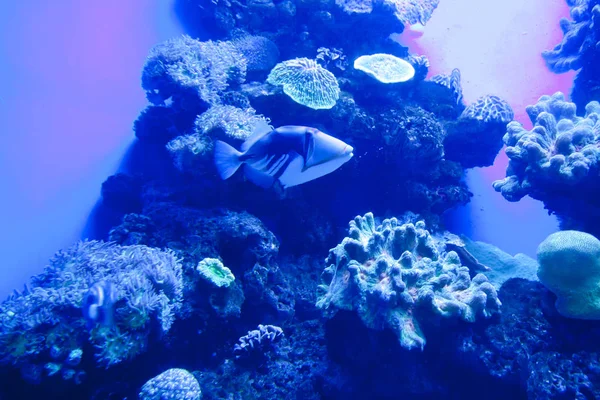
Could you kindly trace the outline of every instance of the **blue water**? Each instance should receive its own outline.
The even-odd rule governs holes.
[[[598,368],[598,262],[600,257],[598,187],[600,118],[598,0],[483,4],[472,0],[317,2],[300,0],[235,2],[190,0],[50,4],[31,0],[0,6],[0,116],[3,144],[0,148],[3,270],[0,295],[8,298],[0,305],[0,399],[410,399],[600,399]]]

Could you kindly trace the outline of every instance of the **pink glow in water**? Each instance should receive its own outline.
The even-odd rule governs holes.
[[[540,54],[544,50],[550,49],[562,40],[562,33],[559,27],[560,18],[568,15],[568,8],[563,1],[550,2],[543,0],[520,1],[516,0],[482,2],[477,0],[442,1],[426,27],[423,35],[414,39],[400,37],[400,42],[408,46],[415,53],[427,55],[431,63],[430,74],[449,73],[454,67],[461,70],[464,95],[467,104],[486,94],[495,94],[509,102],[515,111],[515,118],[529,128],[531,124],[525,112],[525,107],[536,102],[540,96],[558,91],[569,94],[574,74],[556,75],[548,71]],[[525,198],[517,203],[509,203],[491,188],[492,181],[504,178],[507,164],[507,158],[503,150],[492,167],[471,170],[468,175],[468,182],[474,196],[470,204],[452,213],[454,229],[469,233],[475,239],[492,243],[511,253],[522,252],[534,256],[538,244],[550,233],[558,229],[555,218],[549,217],[540,202]]]
[[[87,217],[99,195],[101,182],[116,170],[124,151],[133,138],[132,123],[146,103],[140,84],[141,68],[150,47],[160,41],[179,33],[170,11],[170,2],[149,2],[145,0],[104,0],[100,2],[26,0],[17,2],[0,2],[0,124],[2,143],[0,150],[0,184],[3,189],[0,204],[0,219],[3,225],[0,236],[3,272],[0,282],[0,296],[23,283],[31,274],[38,273],[56,250],[69,246],[79,238]]]

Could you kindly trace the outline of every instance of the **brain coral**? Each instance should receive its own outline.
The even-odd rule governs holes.
[[[557,295],[556,307],[560,314],[572,318],[600,320],[600,288],[598,284],[600,279],[600,242],[595,236],[582,232],[569,230],[554,233],[548,236],[539,246],[537,252],[539,266],[537,274],[541,282],[550,290]]]
[[[500,304],[495,289],[483,274],[478,274],[471,280],[468,267],[462,266],[457,253],[437,250],[442,247],[427,231],[423,222],[401,224],[396,218],[387,219],[377,226],[372,213],[367,213],[364,217],[358,216],[350,223],[349,235],[337,246],[330,250],[319,291],[317,304],[329,317],[339,310],[356,311],[365,325],[372,329],[390,328],[398,337],[401,345],[407,349],[424,347],[426,342],[420,321],[434,315],[447,318],[457,318],[471,323],[480,317],[488,317],[499,310]]]
[[[187,370],[179,368],[171,368],[146,382],[141,389],[139,395],[139,400],[200,400],[202,396],[201,388],[196,378]]]
[[[550,197],[550,193],[565,192],[574,197],[596,183],[600,158],[600,151],[598,147],[600,131],[600,104],[594,101],[587,104],[585,117],[576,116],[576,105],[566,101],[562,93],[558,92],[551,96],[542,96],[536,105],[528,106],[526,110],[534,126],[531,131],[524,129],[522,125],[515,121],[508,124],[506,133],[503,139],[507,147],[505,152],[510,159],[506,178],[493,182],[494,188],[510,201],[517,201],[526,195],[543,200]]]
[[[478,98],[474,103],[469,105],[463,112],[459,118],[477,120],[485,122],[490,122],[507,123],[513,120],[514,116],[514,112],[508,103],[497,96],[491,95],[488,95]]]

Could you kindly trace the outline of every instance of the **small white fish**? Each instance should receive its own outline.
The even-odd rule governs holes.
[[[229,179],[243,164],[245,176],[251,181],[262,188],[270,188],[277,182],[284,188],[295,186],[319,178],[336,170],[353,157],[353,147],[338,139],[322,132],[315,128],[300,126],[284,126],[274,129],[265,124],[259,128],[253,135],[242,144],[240,151],[221,141],[215,141],[215,165],[222,179]]]
[[[116,301],[116,292],[113,284],[109,281],[101,281],[91,286],[84,296],[82,304],[82,309],[83,315],[87,323],[88,329],[92,328],[98,323],[104,326],[110,327],[114,325],[114,304]]]

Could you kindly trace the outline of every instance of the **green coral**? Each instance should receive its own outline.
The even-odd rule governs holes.
[[[196,269],[201,277],[218,287],[228,287],[235,281],[235,277],[229,268],[225,267],[219,259],[210,258],[206,258],[200,261]]]
[[[306,58],[296,58],[279,63],[272,69],[266,81],[274,86],[282,86],[284,93],[298,103],[314,109],[330,109],[335,106],[340,94],[340,90],[338,82],[335,76],[330,72],[321,66],[314,60]]]
[[[462,266],[458,255],[453,251],[445,252],[443,244],[432,237],[422,222],[401,224],[396,218],[387,219],[377,226],[372,213],[367,213],[364,217],[358,216],[350,223],[349,235],[337,246],[330,251],[319,287],[317,306],[325,311],[326,315],[331,316],[339,310],[356,311],[367,328],[381,330],[389,327],[398,337],[401,345],[406,348],[423,348],[426,342],[420,322],[434,315],[446,318],[455,318],[470,322],[482,317],[488,317],[497,312],[501,304],[495,289],[483,274],[478,274],[471,280],[468,267]]]

